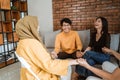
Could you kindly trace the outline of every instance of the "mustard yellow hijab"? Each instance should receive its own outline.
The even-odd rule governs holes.
[[[16,32],[20,40],[29,38],[34,39],[36,39],[41,42],[41,39],[37,30],[38,26],[38,20],[36,16],[25,16],[25,17],[19,20],[16,25]]]

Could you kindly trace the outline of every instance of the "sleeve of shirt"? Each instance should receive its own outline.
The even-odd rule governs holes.
[[[34,43],[35,46],[33,46],[33,44],[28,45],[30,46],[30,48],[29,52],[26,53],[29,53],[29,56],[34,63],[35,64],[41,68],[43,70],[49,73],[55,74],[58,75],[63,75],[67,74],[68,65],[69,61],[67,60],[52,59],[50,55],[51,54],[47,52],[47,51],[41,43]],[[30,54],[31,52],[31,56]]]
[[[54,51],[58,54],[60,50],[60,38],[57,34],[55,41],[55,47]]]
[[[81,40],[81,39],[76,31],[76,40],[77,50],[82,50],[83,46]]]

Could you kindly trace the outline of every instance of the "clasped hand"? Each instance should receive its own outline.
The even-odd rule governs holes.
[[[86,60],[87,59],[80,58],[76,60],[78,61],[76,62],[80,63],[78,64],[85,67],[89,66],[89,65]]]
[[[53,51],[52,53],[51,51],[51,57],[54,59],[58,58],[57,53]]]
[[[79,58],[81,58],[84,54],[84,52],[78,51],[76,53],[76,57]]]

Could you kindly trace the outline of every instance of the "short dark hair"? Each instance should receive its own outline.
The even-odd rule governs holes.
[[[63,26],[63,22],[68,23],[69,23],[71,26],[72,22],[69,18],[64,18],[60,21],[60,25]]]
[[[96,20],[99,19],[101,19],[102,23],[102,32],[107,33],[108,33],[108,22],[106,18],[99,16],[101,17],[97,17]]]

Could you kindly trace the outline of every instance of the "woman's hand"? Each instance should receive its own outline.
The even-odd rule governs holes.
[[[54,59],[58,58],[57,53],[53,51],[51,53],[51,57]]]
[[[85,59],[81,58],[79,59],[77,59],[77,61],[79,64],[80,65],[84,67],[88,67],[89,65]]]
[[[77,59],[67,59],[70,60],[69,65],[78,65],[80,63],[76,62],[79,60]]]
[[[79,58],[80,58],[85,54],[83,52],[77,51],[76,53],[76,57]]]
[[[111,53],[112,51],[112,50],[106,47],[104,47],[103,46],[102,51],[106,53],[113,54]]]

